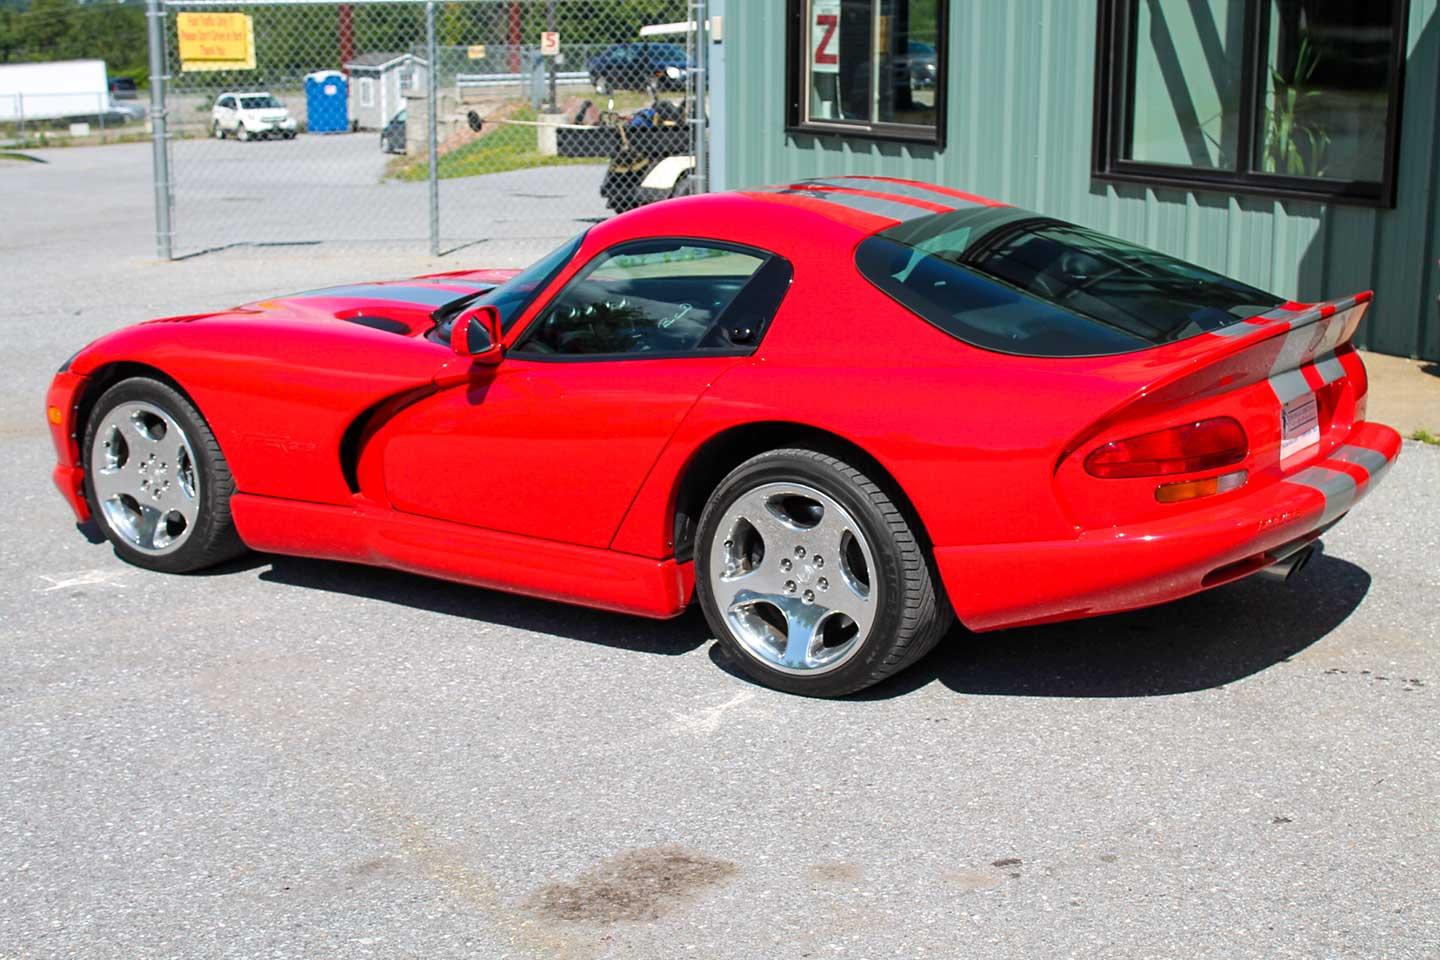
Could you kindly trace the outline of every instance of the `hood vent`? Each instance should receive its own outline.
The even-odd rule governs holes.
[[[346,318],[346,321],[382,331],[405,336],[409,336],[412,332],[410,327],[401,321],[390,318],[378,316],[357,316]]]

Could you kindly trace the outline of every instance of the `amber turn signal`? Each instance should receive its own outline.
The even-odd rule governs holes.
[[[1162,503],[1172,503],[1209,496],[1238,489],[1246,483],[1248,478],[1248,471],[1241,470],[1206,479],[1162,484],[1157,487],[1155,494],[1157,500]]]
[[[47,416],[50,423],[57,425],[61,424],[63,420],[63,411],[59,408],[53,405],[47,407]]]

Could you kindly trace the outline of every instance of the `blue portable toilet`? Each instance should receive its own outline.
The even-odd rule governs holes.
[[[344,74],[336,70],[321,70],[305,75],[305,84],[308,132],[313,133],[349,132],[347,80]]]

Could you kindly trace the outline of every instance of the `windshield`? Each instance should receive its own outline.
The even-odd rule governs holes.
[[[248,96],[240,98],[241,105],[242,109],[253,110],[257,109],[278,108],[283,106],[276,98],[267,94],[258,96]]]
[[[500,285],[477,296],[446,305],[442,315],[437,314],[436,336],[448,340],[452,320],[464,310],[477,306],[495,306],[499,313],[502,333],[508,331],[524,312],[538,293],[543,290],[573,257],[583,241],[586,232],[582,232]]]
[[[1281,304],[1281,298],[1172,257],[1091,230],[1012,207],[969,208],[903,223],[865,240],[857,251],[857,267],[870,281],[918,315],[961,340],[985,348],[1023,355],[1074,357],[1123,353],[1179,340],[1244,320]]]

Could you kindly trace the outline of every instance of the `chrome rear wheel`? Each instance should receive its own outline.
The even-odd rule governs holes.
[[[874,623],[876,602],[870,581],[875,559],[860,525],[836,500],[814,486],[796,482],[758,485],[736,500],[721,517],[709,567],[709,588],[734,637],[747,651],[777,671],[794,674],[820,674],[840,668],[856,653]]]
[[[806,448],[783,448],[757,454],[731,470],[712,491],[699,521],[695,549],[697,599],[730,662],[756,680],[774,688],[809,696],[840,696],[865,688],[912,664],[930,650],[952,621],[950,609],[931,577],[928,557],[893,484],[831,454]]]

